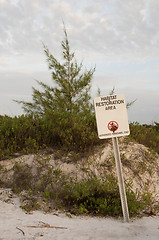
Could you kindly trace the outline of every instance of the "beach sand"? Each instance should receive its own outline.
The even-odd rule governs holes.
[[[41,211],[35,211],[30,214],[24,212],[20,207],[20,199],[9,189],[1,189],[0,190],[0,240],[109,240],[113,239],[122,240],[159,240],[159,215],[147,217],[131,219],[129,223],[124,223],[122,218],[117,219],[108,217],[72,216],[69,218],[65,213],[59,212],[45,213]],[[123,167],[124,177],[126,180],[133,179],[133,184],[134,190],[144,191],[144,186],[147,186],[147,191],[154,192],[154,199],[158,205],[159,187],[159,159],[158,155],[152,156],[151,155],[146,147],[140,144],[128,142],[123,140],[120,145],[122,157],[124,155],[124,169]],[[79,180],[87,177],[87,173],[82,169],[86,169],[98,177],[102,177],[106,171],[110,174],[110,170],[106,168],[112,162],[112,147],[110,142],[103,150],[101,154],[97,154],[86,160],[84,159],[76,163],[68,161],[70,158],[62,159],[56,159],[54,154],[50,155],[50,159],[48,163],[56,169],[61,169],[63,173],[78,176]],[[1,171],[1,178],[4,182],[13,181],[14,179],[13,171],[15,163],[24,163],[31,167],[32,170],[36,170],[37,162],[37,157],[33,155],[26,155],[17,158],[1,161],[1,165],[5,171]],[[141,171],[137,174],[133,175],[138,166],[142,166]],[[112,166],[111,173],[115,175],[115,165]],[[148,156],[147,161],[145,160],[145,156]]]
[[[46,214],[41,211],[36,211],[31,214],[26,214],[19,206],[18,198],[13,200],[7,203],[1,200],[0,201],[0,240],[46,240],[50,239],[57,240],[107,240],[115,239],[128,240],[159,240],[159,216],[144,217],[141,219],[131,219],[129,223],[124,223],[122,218],[118,219],[111,218],[82,216],[73,216],[70,218],[63,213],[52,213]]]

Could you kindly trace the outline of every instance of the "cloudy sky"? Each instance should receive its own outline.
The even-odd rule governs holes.
[[[143,123],[151,123],[159,120],[159,0],[60,0],[0,0],[0,115],[6,114],[11,116],[18,115],[23,113],[21,106],[13,101],[14,99],[31,101],[32,90],[32,86],[37,87],[36,79],[51,84],[51,73],[49,72],[42,44],[43,41],[55,57],[61,60],[61,42],[64,36],[62,20],[65,23],[72,50],[75,51],[75,56],[78,62],[83,61],[83,66],[88,69],[97,65],[92,84],[92,98],[96,96],[97,89],[101,88],[101,95],[108,95],[114,86],[117,94],[125,94],[127,102],[138,99],[128,112],[129,122],[136,121]]]

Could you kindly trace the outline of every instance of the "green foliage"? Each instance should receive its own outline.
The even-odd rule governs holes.
[[[66,186],[65,189],[66,193],[65,198],[68,207],[73,206],[72,212],[76,214],[87,213],[103,215],[110,215],[112,216],[121,215],[121,210],[120,197],[117,185],[116,179],[114,179],[110,176],[106,176],[106,178],[103,182],[102,180],[92,176],[87,180],[85,180],[77,181],[77,180],[71,184]]]
[[[81,214],[86,213],[105,216],[109,215],[110,216],[121,216],[122,214],[121,202],[118,188],[117,179],[109,175],[105,175],[105,179],[101,179],[94,176],[92,176],[87,180],[76,181],[66,186],[66,193],[65,197],[67,205],[73,207],[70,211],[76,214]],[[126,184],[126,191],[130,216],[138,215],[146,206],[150,205],[151,201],[151,194],[145,192],[143,195],[139,194],[135,194],[131,189],[131,184]],[[144,196],[150,196],[147,198]]]
[[[58,147],[60,149],[64,147],[65,149],[82,151],[87,148],[96,144],[100,142],[97,135],[95,119],[94,116],[87,116],[89,117],[81,122],[76,118],[76,124],[73,131],[71,129],[67,118],[65,119],[63,114],[60,119],[59,114],[56,119],[55,115],[48,114],[42,117],[33,115],[24,115],[17,117],[12,118],[7,116],[0,116],[0,159],[8,158],[10,156],[14,156],[15,153],[27,154],[39,151],[40,149]]]
[[[130,124],[130,130],[131,134],[130,137],[136,141],[154,150],[159,153],[159,123],[155,122],[154,125],[138,124],[140,123],[136,122]]]
[[[136,192],[133,192],[131,187],[131,183],[127,183],[126,186],[126,192],[128,204],[129,214],[131,216],[133,216],[141,214],[141,213],[147,206],[151,205],[152,199],[152,194],[147,192],[146,190],[143,194],[139,192],[138,193],[138,189]],[[145,196],[148,195],[150,196],[149,200],[147,197],[147,199],[143,196]]]
[[[14,166],[13,171],[14,169],[14,175],[13,188],[14,192],[18,193],[24,190],[28,190],[30,189],[32,185],[32,181],[33,177],[31,173],[31,168],[27,165],[21,165],[20,163],[16,163]]]
[[[39,119],[32,116],[26,116],[22,115],[22,116],[13,118],[6,116],[0,116],[0,159],[2,159],[8,157],[13,154],[18,152],[27,153],[33,152],[38,150],[44,143],[44,141],[42,141],[44,132],[43,134],[41,131],[41,123]]]
[[[95,119],[93,111],[93,106],[90,102],[91,97],[90,95],[91,83],[95,69],[86,70],[82,71],[82,63],[78,64],[74,56],[74,53],[71,52],[68,38],[67,33],[64,26],[64,41],[61,42],[62,50],[63,62],[58,61],[50,52],[48,48],[44,44],[44,50],[46,55],[49,68],[51,70],[53,83],[51,87],[42,82],[38,82],[43,91],[38,90],[33,87],[32,102],[18,101],[17,102],[22,104],[22,106],[25,112],[33,115],[40,116],[46,125],[47,131],[51,128],[53,136],[57,142],[70,148],[74,147],[83,149],[84,145],[97,140],[97,135],[94,130],[96,125],[95,124]]]

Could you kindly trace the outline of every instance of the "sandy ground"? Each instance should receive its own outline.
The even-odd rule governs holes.
[[[151,217],[145,217],[141,219],[131,219],[130,223],[123,223],[122,219],[121,219],[90,217],[85,216],[81,217],[72,216],[72,218],[67,217],[64,213],[52,214],[46,214],[40,211],[36,211],[31,214],[26,214],[19,206],[18,199],[12,199],[12,201],[6,203],[0,199],[0,240],[46,240],[50,239],[57,240],[107,240],[115,239],[128,240],[140,240],[159,240],[159,216]]]
[[[40,211],[36,211],[31,214],[27,214],[19,207],[20,205],[19,199],[8,189],[0,189],[0,240],[112,240],[116,239],[121,240],[159,240],[159,216],[144,217],[141,219],[131,219],[130,223],[123,223],[123,219],[90,217],[86,216],[82,217],[77,217],[73,216],[70,218],[63,213],[54,213],[46,214]],[[127,164],[124,169],[125,178],[133,176],[134,167],[139,167],[136,164],[142,163],[148,164],[143,166],[147,169],[139,177],[139,179],[135,178],[134,187],[142,190],[142,186],[149,183],[148,188],[155,192],[155,196],[159,196],[159,169],[158,160],[148,161],[145,163],[146,149],[145,147],[138,144],[126,144],[122,153],[125,157],[125,161]],[[20,160],[30,165],[34,162],[34,156],[29,155],[17,159],[1,161],[1,165],[7,170],[1,175],[1,179],[12,179],[13,172],[12,170],[16,160],[19,164]],[[79,166],[68,162],[66,158],[63,162],[60,159],[55,161],[53,157],[50,160],[52,166],[57,165],[61,170],[80,175],[82,179],[86,173],[80,169],[88,166],[83,165]],[[103,174],[96,170],[99,169],[106,171],[106,167],[103,167],[112,159],[109,155],[111,152],[111,146],[107,145],[100,158],[95,158],[88,170],[95,171],[97,172],[96,176]],[[154,166],[153,170],[149,174],[150,167]],[[128,172],[127,165],[131,165]],[[11,175],[6,175],[6,171],[10,174]],[[158,202],[158,197],[156,197],[156,201]],[[132,147],[133,152],[130,151]]]

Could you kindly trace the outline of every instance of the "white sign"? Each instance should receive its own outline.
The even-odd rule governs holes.
[[[96,118],[98,133],[99,138],[102,139],[115,137],[126,136],[130,134],[129,126],[128,121],[127,110],[125,100],[125,98],[123,94],[119,94],[117,95],[113,95],[97,97],[94,99],[94,103]]]

